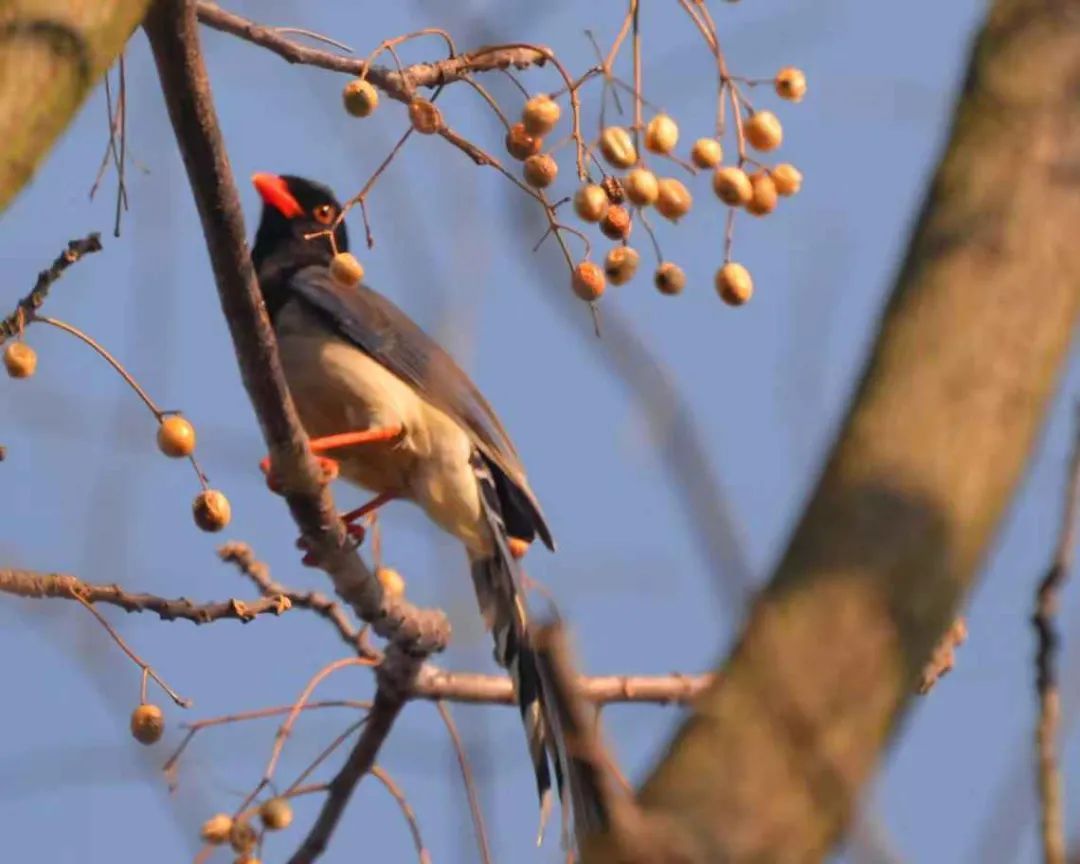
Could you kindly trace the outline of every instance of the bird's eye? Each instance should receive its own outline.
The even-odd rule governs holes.
[[[314,208],[313,215],[316,221],[327,226],[333,221],[335,214],[333,205],[325,204]]]

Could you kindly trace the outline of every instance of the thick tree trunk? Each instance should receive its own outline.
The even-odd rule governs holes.
[[[1,0],[0,5],[0,213],[32,176],[57,137],[66,128],[92,87],[120,52],[145,12],[149,0]]]
[[[920,671],[974,579],[1024,470],[1067,353],[1080,302],[1080,19],[1076,1],[997,0],[976,43],[946,154],[927,198],[863,381],[823,476],[773,579],[756,603],[740,640],[639,796],[649,825],[681,848],[662,855],[645,843],[596,838],[585,861],[799,862],[820,860],[847,825],[856,801],[914,692]]]

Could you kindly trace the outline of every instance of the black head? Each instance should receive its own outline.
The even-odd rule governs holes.
[[[252,252],[252,259],[261,281],[271,276],[287,276],[287,272],[314,264],[329,263],[334,250],[327,235],[310,237],[331,227],[341,211],[341,206],[327,186],[300,177],[259,173],[251,178],[264,204]],[[333,232],[338,252],[348,251],[348,240],[345,225],[341,222]]]

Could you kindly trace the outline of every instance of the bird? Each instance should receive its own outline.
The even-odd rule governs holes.
[[[316,453],[332,452],[341,478],[375,493],[374,501],[343,516],[353,533],[363,534],[355,520],[395,498],[416,503],[438,527],[463,542],[480,611],[495,640],[495,660],[510,674],[524,725],[544,821],[549,803],[553,771],[559,793],[565,798],[563,778],[574,770],[546,695],[544,671],[529,641],[529,620],[519,559],[537,537],[553,552],[556,545],[519,455],[499,418],[468,376],[440,346],[391,301],[362,282],[347,287],[333,277],[329,268],[335,255],[348,251],[348,236],[339,201],[326,185],[297,176],[259,173],[251,178],[263,204],[251,254],[262,297],[276,336],[282,368],[301,421]]]

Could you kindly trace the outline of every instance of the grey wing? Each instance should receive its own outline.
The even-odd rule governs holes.
[[[335,286],[326,267],[309,267],[297,272],[290,280],[290,288],[306,300],[325,317],[338,334],[351,342],[422,394],[427,400],[458,422],[468,431],[482,454],[493,466],[508,528],[513,535],[529,539],[535,531],[549,548],[555,547],[538,502],[529,487],[520,457],[496,414],[468,376],[443,349],[391,301],[364,285],[348,289]]]

